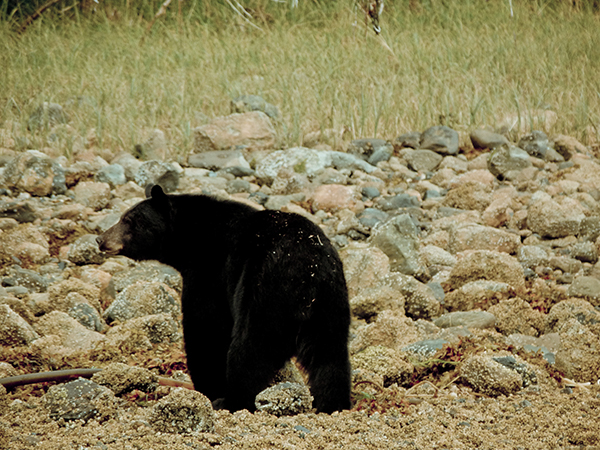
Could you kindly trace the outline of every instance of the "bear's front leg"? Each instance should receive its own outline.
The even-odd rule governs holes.
[[[228,409],[232,412],[237,410],[246,409],[252,412],[256,409],[255,402],[256,395],[269,386],[276,374],[290,357],[292,352],[284,352],[277,341],[277,337],[273,338],[267,338],[264,328],[259,334],[244,333],[243,338],[235,334],[228,352],[227,369],[227,394],[224,400],[217,402],[217,406]]]

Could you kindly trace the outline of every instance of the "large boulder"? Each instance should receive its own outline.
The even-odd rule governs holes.
[[[260,110],[242,113],[237,113],[213,119],[210,123],[194,129],[194,145],[192,153],[199,153],[207,151],[235,149],[237,147],[243,147],[249,150],[260,150],[273,148],[276,141],[276,132],[268,116]]]

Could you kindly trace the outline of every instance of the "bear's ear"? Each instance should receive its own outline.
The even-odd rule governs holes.
[[[146,198],[152,198],[159,199],[166,196],[161,186],[152,184],[147,184],[145,188],[145,194]]]
[[[145,191],[146,197],[151,199],[154,204],[162,206],[169,206],[169,200],[167,194],[166,195],[160,185],[154,185],[150,184],[146,186]]]

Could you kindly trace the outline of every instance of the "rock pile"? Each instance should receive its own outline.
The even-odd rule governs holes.
[[[600,243],[600,163],[592,150],[570,137],[536,131],[522,134],[517,143],[489,130],[473,130],[468,140],[449,127],[437,126],[390,140],[360,139],[335,150],[322,143],[309,147],[276,148],[277,137],[271,119],[279,116],[275,108],[249,95],[231,103],[234,113],[195,130],[194,148],[179,161],[160,159],[167,138],[156,131],[137,156],[157,158],[143,161],[125,152],[106,159],[87,149],[69,158],[49,156],[42,149],[23,151],[1,148],[0,259],[3,280],[0,289],[0,338],[4,346],[30,346],[48,359],[117,348],[121,353],[151,348],[156,342],[177,342],[181,340],[180,307],[181,277],[172,269],[153,262],[135,263],[123,257],[109,258],[98,251],[93,237],[112,226],[124,211],[142,199],[146,183],[159,183],[170,192],[201,193],[250,203],[257,207],[300,213],[321,226],[338,247],[344,262],[354,320],[350,345],[356,380],[409,387],[417,362],[425,361],[445,346],[467,339],[488,341],[520,352],[541,353],[556,370],[578,382],[596,382],[600,371],[600,267],[597,260]],[[487,349],[461,362],[460,381],[487,396],[507,395],[537,384],[546,369],[507,353]],[[202,399],[188,399],[178,391],[176,400],[207,415],[182,427],[213,429]],[[153,411],[152,421],[168,432],[172,413],[167,399]],[[42,119],[50,125],[69,119],[45,105],[30,122],[36,126]]]

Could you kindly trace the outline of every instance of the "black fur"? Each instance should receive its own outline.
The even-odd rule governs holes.
[[[209,397],[215,405],[234,411],[240,409],[255,410],[254,399],[290,357],[295,356],[307,372],[315,406],[320,413],[350,408],[350,370],[347,347],[350,317],[347,292],[342,265],[336,251],[319,227],[300,215],[275,211],[260,211],[239,202],[224,201],[201,195],[166,195],[159,186],[151,188],[151,196],[125,213],[118,224],[99,238],[101,249],[119,248],[118,253],[137,260],[154,259],[176,268],[183,277],[182,299],[184,336],[188,365],[195,388]]]

